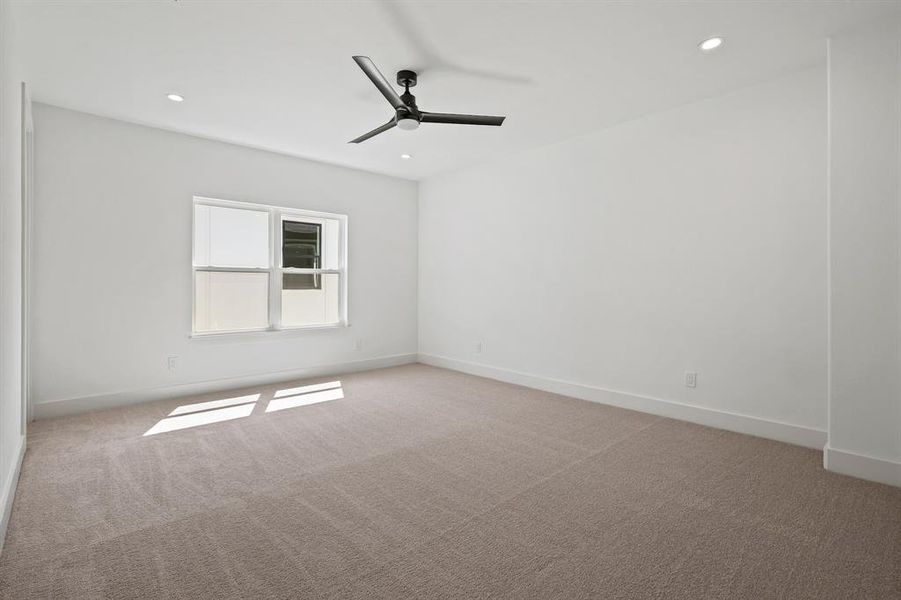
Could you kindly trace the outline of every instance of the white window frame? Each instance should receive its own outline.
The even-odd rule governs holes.
[[[197,338],[337,328],[349,326],[347,315],[348,298],[347,271],[347,219],[346,215],[198,196],[194,196],[192,204],[192,236],[191,254],[192,300],[191,304],[192,324],[191,338]],[[194,249],[196,231],[195,214],[198,205],[259,211],[267,213],[269,222],[269,267],[221,267],[195,264]],[[261,328],[214,331],[196,331],[196,276],[197,272],[228,272],[269,273],[268,309],[269,326]],[[312,274],[337,274],[339,279],[339,322],[296,326],[286,326],[282,325],[281,305],[283,273]],[[286,268],[282,266],[282,220],[299,220],[309,219],[313,222],[329,219],[338,221],[338,269],[312,269]]]

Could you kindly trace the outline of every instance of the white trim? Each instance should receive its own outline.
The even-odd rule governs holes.
[[[228,390],[259,385],[266,385],[307,378],[340,374],[402,365],[417,362],[417,354],[410,353],[386,356],[355,361],[322,365],[265,373],[203,381],[176,385],[127,390],[90,396],[64,399],[34,404],[35,418],[39,419],[50,418],[138,403]]]
[[[277,329],[281,327],[282,315],[282,275],[278,273],[276,267],[281,265],[282,234],[282,217],[276,218],[274,211],[270,210],[269,222],[270,228],[269,242],[270,246],[269,254],[270,258],[269,271],[269,329]]]
[[[230,267],[208,266],[195,266],[194,268],[195,272],[225,272],[248,273],[270,273],[271,268],[265,267],[262,268],[258,267]]]
[[[419,362],[430,365],[454,370],[576,398],[648,413],[770,439],[816,449],[822,449],[827,440],[826,431],[746,415],[598,387],[539,376],[520,372],[436,355],[419,354]]]
[[[0,506],[2,506],[2,513],[0,513],[0,551],[2,551],[6,536],[8,524],[11,514],[22,463],[26,449],[25,436],[20,436],[18,442],[15,461],[7,479],[3,482],[2,493],[0,497]]]
[[[824,468],[833,472],[881,483],[901,487],[901,463],[855,453],[843,450],[839,450],[826,445],[824,449]]]
[[[21,85],[21,127],[20,188],[21,199],[20,232],[21,237],[20,276],[21,293],[20,356],[21,433],[26,436],[27,424],[32,418],[32,410],[30,400],[30,326],[29,296],[30,278],[30,249],[33,194],[33,161],[34,129],[31,99],[27,83],[23,81]]]
[[[259,203],[215,198],[197,195],[193,195],[193,199],[204,205],[217,206],[225,208],[242,208],[264,212],[269,212],[273,209],[288,214],[294,214],[298,216],[339,220],[347,218],[347,215],[322,211],[304,209]]]
[[[832,411],[833,395],[832,384],[833,362],[833,321],[832,317],[833,305],[832,242],[832,212],[833,208],[832,187],[832,159],[833,151],[832,102],[832,71],[831,64],[833,60],[832,38],[827,36],[826,45],[827,64],[826,69],[826,176],[825,204],[826,208],[826,229],[825,233],[826,249],[826,384],[826,422],[827,438],[832,429]]]
[[[293,274],[336,274],[341,275],[344,271],[341,269],[325,269],[303,268],[279,267],[279,271],[282,273]]]
[[[201,332],[193,333],[188,336],[190,340],[215,339],[222,339],[227,338],[236,340],[241,339],[245,340],[257,337],[264,339],[273,337],[273,333],[282,335],[291,334],[300,334],[307,331],[316,330],[321,330],[342,329],[350,326],[344,322],[338,322],[336,323],[331,323],[311,325],[293,326],[283,326],[254,329]]]

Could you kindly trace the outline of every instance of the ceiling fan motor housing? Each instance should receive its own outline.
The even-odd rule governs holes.
[[[421,114],[415,104],[415,99],[411,94],[407,93],[400,97],[409,108],[401,108],[396,110],[395,121],[398,127],[405,130],[412,130],[418,128],[421,118]]]
[[[421,117],[419,110],[416,104],[415,96],[409,92],[409,88],[415,86],[417,82],[417,75],[414,71],[408,70],[400,70],[397,74],[397,83],[405,87],[405,92],[399,96],[409,110],[405,110],[401,108],[396,111],[396,119],[399,126],[404,129],[415,129]],[[415,126],[408,119],[412,119],[417,122]],[[404,127],[402,121],[406,121],[409,127]]]
[[[397,72],[397,84],[406,87],[415,87],[417,83],[417,73],[413,71],[409,70],[401,70]]]

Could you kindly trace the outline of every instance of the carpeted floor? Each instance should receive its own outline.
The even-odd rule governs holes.
[[[334,378],[135,406],[33,424],[0,569],[0,598],[183,598],[188,599],[401,598],[635,598],[697,599],[712,598],[901,599],[901,490],[824,472],[820,452],[554,395],[419,364]],[[340,379],[340,384],[285,390]],[[189,427],[193,422],[225,420]]]

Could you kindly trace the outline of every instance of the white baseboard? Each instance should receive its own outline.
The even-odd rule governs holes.
[[[824,466],[827,470],[842,474],[877,482],[901,487],[901,463],[833,448],[828,445],[824,448]]]
[[[419,354],[419,362],[430,365],[463,372],[558,394],[662,416],[821,450],[827,441],[826,431],[771,420],[672,401],[544,377],[496,367],[435,355]]]
[[[0,514],[0,551],[2,551],[6,536],[7,529],[12,509],[19,477],[26,447],[24,436],[19,436],[18,445],[15,455],[13,467],[5,480],[2,484],[2,495],[0,495],[0,510],[2,510],[2,514]]]
[[[223,391],[260,385],[266,385],[295,380],[389,367],[417,362],[417,354],[400,354],[361,360],[315,366],[247,376],[227,378],[167,386],[129,390],[89,396],[72,398],[34,404],[33,409],[35,419],[52,418],[136,403]]]

